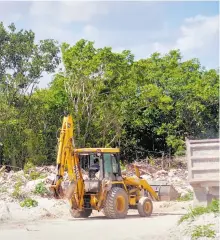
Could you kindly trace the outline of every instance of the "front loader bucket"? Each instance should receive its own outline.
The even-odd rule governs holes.
[[[173,186],[164,181],[149,181],[148,179],[148,182],[157,194],[158,194],[160,201],[172,201],[177,200],[180,194],[177,192]]]

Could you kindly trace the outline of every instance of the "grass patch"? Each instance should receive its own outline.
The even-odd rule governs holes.
[[[197,240],[197,239],[202,237],[209,238],[215,238],[216,236],[216,235],[215,231],[210,227],[214,224],[209,224],[205,225],[198,225],[193,228],[191,235],[191,239],[193,240]]]
[[[30,198],[27,198],[19,204],[21,205],[19,206],[24,207],[29,207],[27,208],[33,207],[37,207],[38,206],[38,202],[37,201]]]
[[[178,220],[178,224],[182,223],[183,221],[190,220],[194,220],[197,216],[202,215],[208,213],[219,213],[220,211],[220,203],[219,205],[220,201],[218,200],[213,200],[209,206],[205,207],[199,206],[200,207],[190,208],[190,209],[188,213],[181,217],[179,221]]]
[[[193,192],[191,191],[189,192],[185,195],[181,197],[180,197],[176,200],[180,202],[185,201],[189,201],[193,200]]]

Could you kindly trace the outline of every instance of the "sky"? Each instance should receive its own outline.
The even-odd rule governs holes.
[[[147,58],[154,52],[158,51],[164,54],[168,52],[172,49],[180,49],[185,60],[192,58],[198,58],[203,66],[208,69],[219,67],[219,3],[212,1],[171,1],[167,2],[163,1],[83,1],[13,1],[4,1],[0,0],[0,19],[6,27],[13,22],[18,29],[34,30],[36,37],[36,41],[43,39],[52,38],[57,40],[61,43],[66,42],[74,44],[79,40],[83,38],[90,41],[94,41],[96,47],[110,46],[116,52],[120,52],[125,49],[131,50],[137,60],[143,58]],[[40,82],[40,87],[46,87],[53,77],[45,73]]]

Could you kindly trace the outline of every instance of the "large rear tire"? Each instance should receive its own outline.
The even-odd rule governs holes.
[[[116,218],[124,218],[127,216],[128,208],[128,197],[127,192],[123,189],[118,187],[114,187],[108,192],[106,200],[104,206],[104,213],[107,218],[115,219]]]
[[[138,211],[140,216],[143,217],[150,217],[153,211],[153,205],[151,200],[147,197],[141,197],[138,203]]]
[[[86,209],[83,211],[79,211],[74,209],[70,209],[71,216],[74,218],[87,218],[91,215],[92,211],[92,209]]]

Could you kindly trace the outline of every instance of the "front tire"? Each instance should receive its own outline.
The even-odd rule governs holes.
[[[153,204],[151,200],[147,197],[141,197],[138,203],[138,211],[140,216],[143,217],[150,217],[153,211]]]
[[[113,187],[108,193],[104,206],[104,213],[107,218],[115,219],[116,218],[124,218],[127,216],[128,208],[128,197],[127,193],[124,189],[116,187]]]

